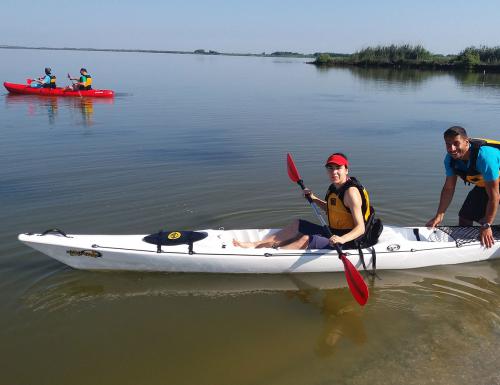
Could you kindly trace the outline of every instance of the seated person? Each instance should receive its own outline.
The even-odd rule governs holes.
[[[334,153],[327,160],[325,165],[328,176],[332,183],[327,192],[325,200],[320,199],[307,189],[303,193],[327,213],[329,223],[329,227],[333,235],[331,238],[322,226],[301,219],[295,221],[286,227],[260,241],[252,242],[243,242],[233,239],[233,246],[245,248],[279,247],[287,249],[334,249],[334,244],[343,245],[344,249],[362,248],[371,246],[376,243],[382,229],[381,221],[374,218],[374,211],[370,204],[368,192],[355,178],[348,176],[348,159],[343,153]]]
[[[45,75],[36,79],[31,79],[31,81],[30,86],[34,88],[56,88],[56,76],[52,75],[51,72],[51,68],[47,67],[46,67],[44,71],[45,71]]]
[[[78,78],[72,78],[68,73],[68,78],[73,81],[77,81],[70,87],[74,90],[91,90],[92,88],[92,77],[90,76],[85,68],[81,68],[80,71],[80,77]]]

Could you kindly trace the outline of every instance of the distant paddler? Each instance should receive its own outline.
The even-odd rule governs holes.
[[[40,77],[36,79],[27,79],[27,83],[33,88],[56,88],[56,76],[52,75],[50,66],[44,69],[45,75]]]
[[[91,90],[92,88],[92,78],[85,68],[81,68],[80,71],[80,77],[78,78],[72,78],[70,74],[68,73],[68,77],[71,81],[75,81],[72,86],[71,88],[76,91],[87,90]]]

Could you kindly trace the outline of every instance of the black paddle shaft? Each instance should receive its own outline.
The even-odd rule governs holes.
[[[326,233],[327,233],[329,237],[330,239],[333,235],[329,227],[326,223],[317,206],[313,201],[310,195],[311,194],[306,194],[305,196],[308,201],[310,204],[321,223]],[[340,260],[341,259],[347,255],[342,251],[342,250],[340,246],[336,243],[332,244],[339,255]],[[304,180],[300,179],[296,183],[302,188],[300,189],[305,190],[305,186],[303,181]]]

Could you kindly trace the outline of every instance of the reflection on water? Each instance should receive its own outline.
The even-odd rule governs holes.
[[[35,95],[26,95],[8,94],[5,98],[6,103],[7,107],[16,106],[25,106],[26,110],[26,114],[31,117],[35,117],[40,114],[47,115],[49,124],[52,125],[55,123],[55,120],[58,113],[58,98],[49,96],[50,97],[43,97]]]
[[[353,67],[348,69],[354,77],[364,81],[373,81],[377,82],[382,81],[387,84],[411,86],[417,86],[422,84],[427,81],[440,77],[446,77],[450,76],[449,73],[432,71],[410,70],[399,70],[383,68],[365,68]]]
[[[336,294],[343,306],[354,302],[348,290],[344,275],[340,273],[327,273],[268,275],[249,275],[150,273],[118,272],[113,273],[93,272],[67,269],[41,279],[28,289],[24,296],[27,306],[35,310],[52,310],[52,304],[56,308],[74,305],[80,301],[95,300],[115,300],[121,297],[174,296],[193,295],[211,297],[218,297],[228,295],[251,295],[266,292],[287,292],[287,298],[291,294],[305,303],[317,304],[322,303],[321,307],[327,303],[313,298],[317,293],[328,293],[332,290],[342,289],[349,295],[344,298],[341,292]],[[418,290],[418,294],[430,295],[441,298],[455,297],[463,301],[491,303],[492,297],[500,288],[495,288],[500,268],[500,264],[493,262],[479,262],[480,263],[444,266],[399,271],[385,270],[377,272],[381,278],[370,280],[371,299],[381,304],[388,293]],[[385,305],[401,307],[405,304],[390,303]]]
[[[51,311],[71,306],[76,306],[87,301],[112,301],[122,298],[128,298],[158,296],[172,297],[185,296],[197,296],[211,298],[217,298],[227,296],[238,296],[277,292],[286,292],[329,289],[334,288],[345,288],[344,278],[342,274],[263,275],[232,275],[210,274],[190,274],[134,273],[130,272],[108,273],[90,272],[68,269],[42,279],[30,288],[24,295],[25,304],[30,308],[36,311]]]
[[[344,339],[355,345],[363,345],[369,337],[363,319],[376,309],[383,310],[385,314],[393,310],[412,313],[422,319],[434,318],[436,302],[440,304],[440,318],[447,314],[451,317],[460,309],[464,310],[463,323],[479,328],[499,327],[500,288],[498,284],[500,264],[493,262],[482,262],[473,264],[457,265],[402,271],[379,271],[380,279],[372,280],[370,287],[371,297],[365,311],[354,302],[342,274],[252,275],[111,273],[88,272],[67,269],[44,278],[29,288],[23,296],[23,303],[27,308],[37,312],[69,311],[102,302],[151,297],[198,297],[213,300],[238,296],[253,296],[283,293],[283,298],[311,307],[321,316],[323,326],[315,344],[315,352],[322,357],[334,354],[338,343]],[[470,321],[470,317],[479,319]]]
[[[463,86],[476,86],[489,87],[494,88],[498,90],[500,87],[500,73],[488,73],[466,72],[458,72],[453,74],[458,83]]]
[[[49,125],[55,125],[62,109],[68,113],[77,112],[79,117],[75,123],[76,125],[91,126],[94,122],[94,108],[95,104],[113,104],[113,98],[95,98],[83,97],[79,98],[73,97],[64,97],[66,98],[34,95],[26,95],[8,94],[5,97],[7,107],[18,107],[25,108],[26,114],[31,117],[37,117],[40,115],[47,115]]]
[[[77,106],[74,108],[79,108],[82,115],[83,120],[83,124],[87,126],[93,124],[93,116],[94,112],[93,103],[93,99],[91,98],[79,98],[81,99],[76,99],[77,103],[76,102]]]
[[[377,83],[381,82],[385,86],[396,86],[415,87],[439,78],[452,78],[456,80],[457,84],[464,87],[479,87],[492,88],[496,90],[500,89],[500,74],[496,73],[484,73],[456,71],[456,72],[408,69],[404,70],[385,68],[372,68],[354,67],[340,68],[317,67],[317,71],[322,73],[330,71],[348,71],[353,77],[366,82],[373,82]]]
[[[315,352],[320,356],[326,356],[333,355],[340,340],[344,338],[357,345],[363,345],[367,338],[362,317],[362,308],[352,301],[352,296],[349,290],[341,289],[328,289],[324,290],[312,289],[300,289],[295,291],[288,291],[286,294],[288,298],[297,300],[306,305],[311,306],[317,309],[322,318],[323,326],[316,342]]]

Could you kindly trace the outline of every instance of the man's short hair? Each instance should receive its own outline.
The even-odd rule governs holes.
[[[445,131],[443,136],[446,138],[447,137],[454,137],[458,135],[462,136],[464,138],[468,138],[467,132],[466,132],[465,128],[464,128],[460,126],[452,126]]]

